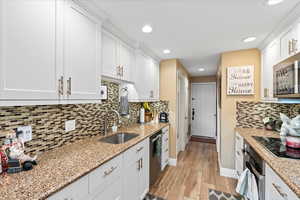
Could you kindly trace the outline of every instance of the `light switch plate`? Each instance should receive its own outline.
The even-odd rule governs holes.
[[[31,141],[32,139],[32,127],[30,126],[25,126],[21,127],[18,127],[17,129],[18,131],[22,131],[22,134],[19,135],[19,139],[20,138],[25,142]]]
[[[69,132],[75,130],[76,126],[76,121],[74,120],[69,120],[65,122],[65,132]]]

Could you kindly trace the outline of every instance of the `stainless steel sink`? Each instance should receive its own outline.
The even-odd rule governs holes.
[[[102,142],[113,144],[121,144],[125,143],[130,140],[134,138],[139,136],[139,134],[132,133],[120,132],[121,133],[117,133],[113,135],[105,137],[105,138],[100,139],[101,143]]]

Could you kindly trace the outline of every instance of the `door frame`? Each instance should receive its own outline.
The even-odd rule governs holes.
[[[192,101],[193,101],[192,98],[193,95],[192,91],[193,85],[215,85],[215,90],[216,96],[215,103],[216,109],[215,124],[216,128],[215,130],[215,134],[213,138],[217,140],[218,136],[218,131],[217,127],[218,123],[217,124],[218,111],[217,98],[218,100],[217,94],[218,96],[217,91],[217,83],[215,82],[202,82],[200,83],[191,83],[191,95],[190,102],[191,108],[189,109],[192,109]],[[191,124],[192,126],[192,110],[191,110],[190,114]],[[191,136],[193,136],[192,133],[192,129],[191,132]]]
[[[177,101],[177,113],[176,111],[177,118],[176,116],[177,121],[176,125],[177,127],[176,140],[177,138],[176,147],[177,156],[180,151],[184,151],[188,142],[188,124],[189,124],[188,117],[188,110],[189,112],[188,103],[189,103],[188,96],[189,95],[188,88],[188,80],[185,79],[187,79],[179,70],[177,73]],[[182,102],[182,96],[183,94],[187,95],[184,98],[184,102]],[[185,110],[183,111],[184,113],[182,115],[181,110]],[[184,90],[186,91],[182,91],[182,89]],[[187,124],[183,124],[186,123],[188,123]],[[187,128],[187,130],[184,129]]]

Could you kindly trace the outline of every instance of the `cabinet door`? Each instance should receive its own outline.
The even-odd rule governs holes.
[[[146,56],[140,53],[138,53],[137,57],[137,61],[135,69],[135,87],[137,91],[139,100],[145,100],[149,99],[149,92],[150,94],[149,87],[149,75],[147,69],[148,69],[147,64],[148,66],[147,58]]]
[[[261,70],[262,82],[261,93],[262,99],[268,101],[273,101],[277,99],[275,97],[274,99],[273,82],[273,66],[276,65],[279,60],[280,54],[280,45],[279,40],[276,40],[270,44],[262,53],[262,66]]]
[[[100,55],[101,33],[100,29],[101,25],[99,22],[78,6],[70,1],[68,1],[64,11],[65,12],[64,35],[64,58],[65,76],[68,99],[97,99],[99,95],[98,89],[101,84],[100,67]]]
[[[135,160],[130,160],[128,164],[126,162],[125,165],[124,176],[123,178],[124,182],[123,187],[124,199],[127,200],[139,200],[139,194],[138,190],[139,186],[139,163],[138,159],[133,159]]]
[[[37,99],[58,100],[58,78],[57,74],[60,70],[56,63],[56,0],[45,0],[41,1],[31,0],[0,0],[0,41],[1,45],[0,58],[0,99],[19,99],[32,100]]]
[[[118,64],[117,55],[118,43],[115,37],[114,37],[110,34],[104,31],[102,33],[102,75],[112,78],[119,78],[120,70]]]
[[[133,72],[135,71],[131,69],[134,69],[135,61],[134,50],[122,42],[120,42],[119,49],[119,63],[121,67],[121,79],[126,81],[130,81],[133,82],[131,74],[131,72]]]
[[[158,64],[155,60],[154,63],[154,89],[153,87],[154,93],[154,100],[157,100],[158,102],[159,98],[160,82],[160,69],[159,62]]]
[[[149,175],[150,177],[149,171],[150,173],[149,164],[149,140],[147,140],[144,144],[144,148],[140,154],[141,164],[139,174],[139,195],[140,199],[143,199],[148,192],[149,190]]]
[[[297,43],[299,43],[295,40],[297,40],[297,28],[295,27],[291,27],[285,34],[284,33],[280,39],[280,53],[281,59],[285,59],[292,55],[294,55],[297,51]],[[295,42],[294,44],[292,43]],[[292,46],[295,45],[294,47]]]
[[[122,183],[121,179],[120,179],[116,181],[107,188],[104,191],[93,198],[91,199],[96,200],[126,200],[126,198],[123,198],[122,195]]]

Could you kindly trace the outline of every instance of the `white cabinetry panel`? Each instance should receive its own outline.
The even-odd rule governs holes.
[[[98,89],[101,84],[100,67],[100,38],[101,40],[100,23],[96,19],[92,17],[82,9],[70,1],[69,2],[65,10],[64,41],[64,61],[67,98],[70,99],[97,99],[99,95]]]
[[[103,76],[107,76],[113,78],[118,78],[120,73],[117,58],[117,50],[118,46],[117,39],[106,31],[103,31],[102,34],[102,74]]]
[[[0,41],[1,45],[0,58],[0,99],[12,99],[16,100],[25,99],[58,99],[58,90],[57,92],[58,82],[57,71],[59,71],[58,67],[55,62],[56,52],[56,0],[50,0],[38,1],[32,0],[0,0]]]

